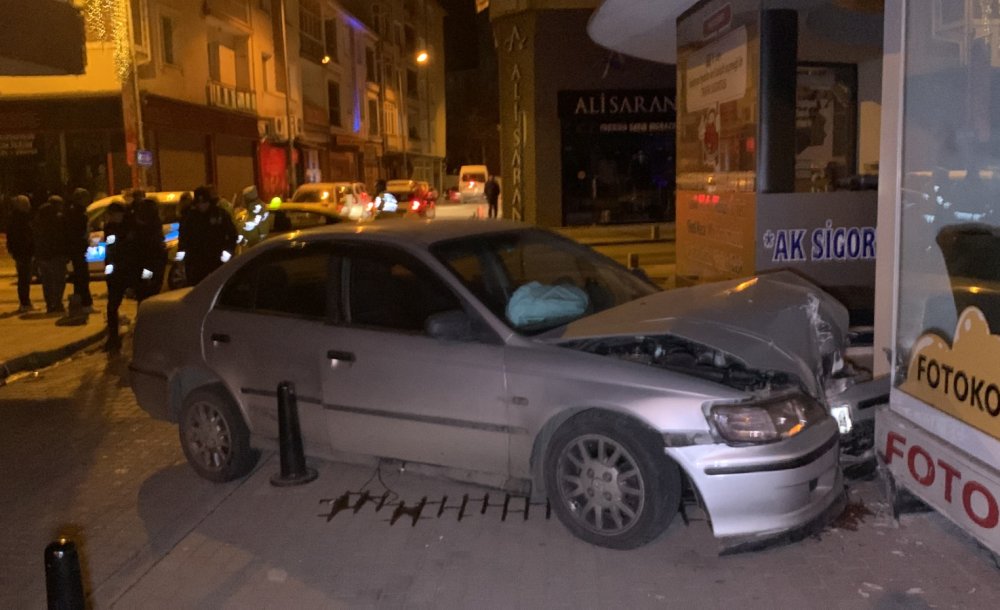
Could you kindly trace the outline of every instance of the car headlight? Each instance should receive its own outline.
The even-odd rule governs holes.
[[[710,408],[709,417],[720,435],[729,444],[758,444],[769,443],[792,437],[811,425],[826,418],[827,414],[823,407],[810,397],[800,394],[795,394],[759,402],[715,405]]]

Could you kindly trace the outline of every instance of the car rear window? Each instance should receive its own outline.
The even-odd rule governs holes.
[[[479,173],[467,173],[462,175],[461,182],[468,182],[472,181],[481,182],[485,182],[486,178],[485,174]]]

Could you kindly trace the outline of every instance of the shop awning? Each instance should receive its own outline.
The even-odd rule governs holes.
[[[592,16],[588,25],[588,33],[594,42],[613,51],[647,60],[671,64],[676,64],[676,18],[696,4],[698,0],[605,0]],[[799,25],[833,41],[849,40],[854,45],[877,47],[882,43],[882,0],[776,0],[768,3],[771,8],[792,8],[804,13],[807,19]]]
[[[592,40],[603,47],[631,56],[657,62],[671,64],[676,63],[676,18],[695,4],[697,0],[661,0],[653,3],[648,0],[605,0],[592,16],[588,25],[588,33]]]

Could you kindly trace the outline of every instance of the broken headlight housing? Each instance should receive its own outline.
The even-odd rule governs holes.
[[[805,395],[796,393],[762,401],[733,404],[716,404],[709,409],[709,419],[721,438],[729,444],[737,445],[770,443],[789,438],[801,432],[809,426],[828,417],[824,408],[813,399]]]

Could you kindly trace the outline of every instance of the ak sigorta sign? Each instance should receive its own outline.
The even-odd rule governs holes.
[[[900,386],[901,390],[995,438],[1000,439],[1000,368],[997,357],[1000,352],[1000,336],[991,334],[988,322],[981,310],[975,307],[968,307],[962,312],[957,324],[952,346],[935,333],[925,332],[914,344],[906,379]]]

